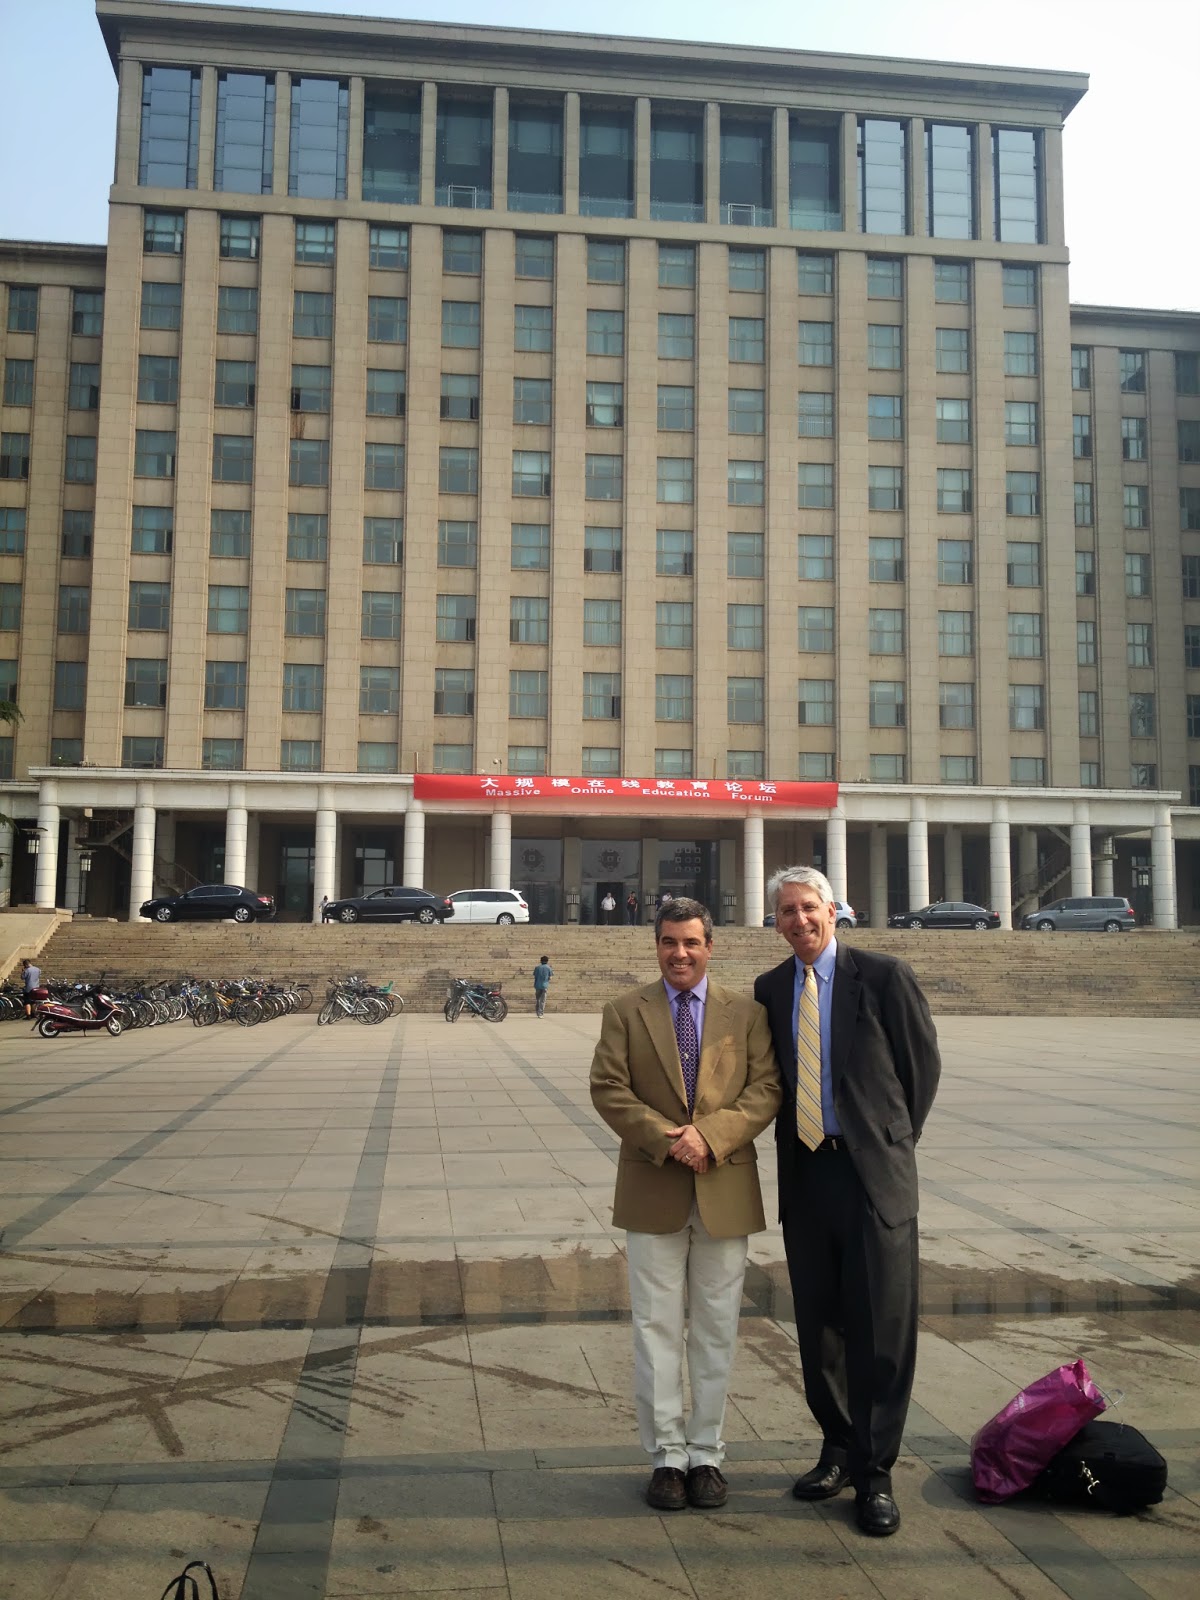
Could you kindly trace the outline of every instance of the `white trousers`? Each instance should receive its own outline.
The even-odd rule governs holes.
[[[634,1347],[634,1396],[641,1443],[656,1467],[720,1466],[726,1452],[722,1432],[729,1378],[735,1350],[748,1246],[747,1236],[715,1240],[704,1227],[695,1203],[687,1222],[680,1231],[664,1235],[629,1231],[626,1237]],[[683,1369],[685,1347],[692,1404],[691,1416],[684,1418]],[[685,1286],[688,1314],[685,1340]]]

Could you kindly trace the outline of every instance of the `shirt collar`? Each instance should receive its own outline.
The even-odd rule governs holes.
[[[667,980],[663,979],[664,986],[669,1002],[673,1005],[681,993],[689,993],[695,996],[702,1005],[706,1005],[707,985],[707,975],[705,975],[693,989],[689,991],[677,989]]]
[[[815,974],[818,980],[824,982],[831,980],[834,972],[838,947],[836,938],[832,938],[813,964]],[[805,965],[797,955],[794,958],[797,974],[802,983]]]

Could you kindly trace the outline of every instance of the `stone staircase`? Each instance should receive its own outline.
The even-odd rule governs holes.
[[[549,1005],[558,1012],[595,1012],[615,991],[650,980],[657,972],[650,928],[440,926],[264,924],[132,924],[83,919],[62,926],[42,952],[42,970],[52,981],[107,976],[116,988],[128,980],[253,976],[309,982],[321,994],[330,977],[358,973],[376,982],[392,979],[410,1011],[440,1011],[452,975],[500,982],[514,1011],[532,1010],[532,968],[546,951],[555,970]],[[864,929],[843,936],[849,943],[902,956],[913,965],[936,1014],[962,1015],[1200,1016],[1200,934],[1144,930],[1122,935],[888,931]],[[713,976],[730,987],[749,990],[755,975],[784,958],[788,948],[774,930],[729,927],[716,930]]]

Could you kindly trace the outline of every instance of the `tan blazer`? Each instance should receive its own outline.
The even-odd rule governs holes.
[[[692,1124],[704,1135],[716,1160],[701,1176],[666,1154],[672,1141],[665,1130],[689,1122],[684,1084],[669,1002],[661,979],[641,989],[628,991],[606,1005],[591,1069],[591,1098],[599,1114],[621,1139],[613,1218],[614,1226],[641,1232],[668,1233],[683,1228],[695,1198],[705,1227],[715,1237],[736,1237],[765,1229],[753,1139],[773,1120],[781,1101],[782,1089],[765,1010],[757,1002],[709,981]]]

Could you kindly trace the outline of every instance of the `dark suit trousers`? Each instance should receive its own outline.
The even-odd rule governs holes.
[[[857,1492],[890,1492],[890,1473],[900,1449],[915,1368],[919,1282],[917,1219],[889,1229],[877,1215],[845,1150],[810,1152],[801,1147],[795,1151],[793,1191],[781,1199],[784,1210],[783,1235],[792,1288],[807,1402],[823,1433],[822,1461],[848,1465]]]

